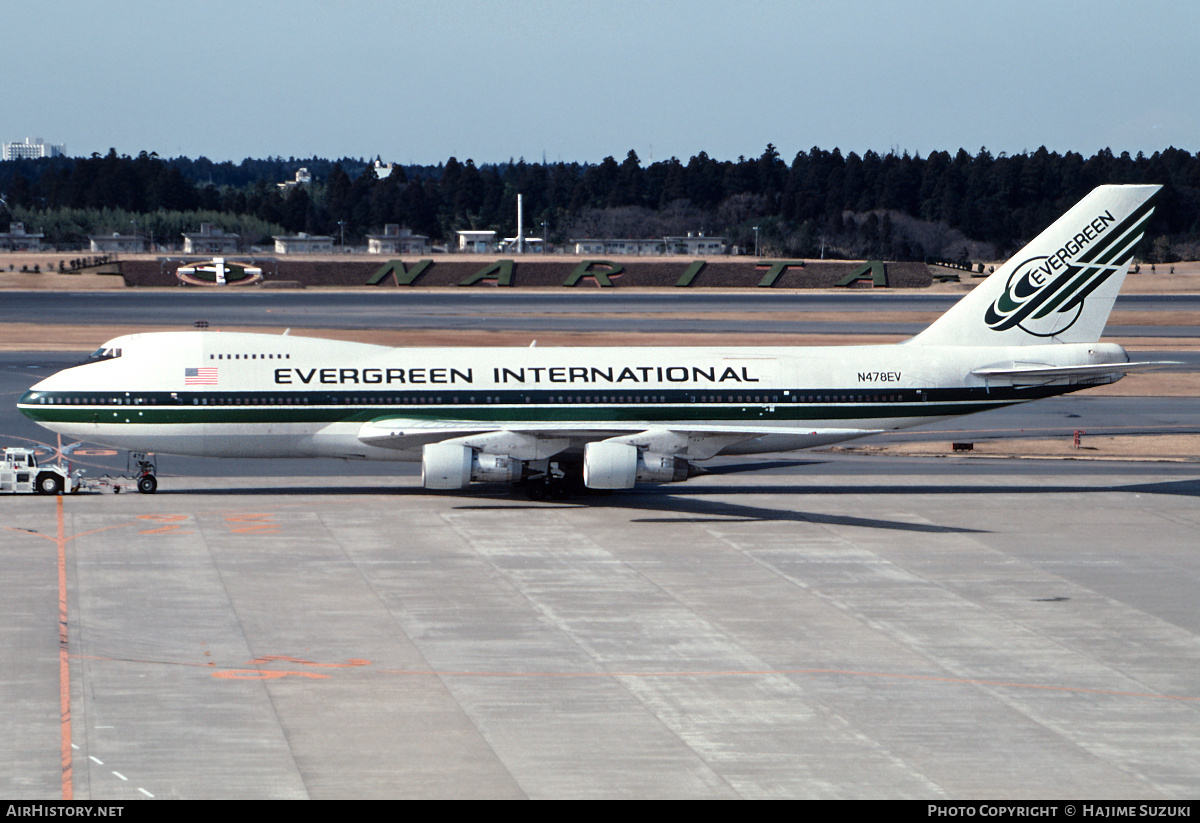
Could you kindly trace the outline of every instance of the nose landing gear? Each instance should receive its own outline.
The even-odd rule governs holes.
[[[157,491],[156,467],[153,455],[148,455],[144,453],[130,453],[130,459],[136,462],[137,468],[135,475],[137,479],[137,488],[140,493],[147,494],[153,494]]]

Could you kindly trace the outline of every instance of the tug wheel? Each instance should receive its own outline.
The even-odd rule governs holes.
[[[37,492],[43,494],[59,494],[63,488],[62,478],[55,474],[47,472],[38,476],[36,483]]]

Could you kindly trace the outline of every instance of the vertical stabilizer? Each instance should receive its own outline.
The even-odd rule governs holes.
[[[1107,185],[1098,187],[1027,245],[923,332],[907,343],[915,345],[1037,345],[1049,343],[1087,343],[1099,340],[1136,248],[1154,209],[1150,202],[1159,185]]]

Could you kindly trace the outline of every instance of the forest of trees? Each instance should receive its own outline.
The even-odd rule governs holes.
[[[1099,183],[1159,183],[1165,187],[1140,255],[1155,262],[1200,258],[1200,155],[1173,148],[1148,156],[1102,151],[1089,158],[1040,150],[1015,155],[940,151],[926,155],[831,152],[815,147],[786,162],[770,144],[758,159],[717,160],[702,152],[685,162],[675,158],[644,165],[632,150],[621,162],[610,156],[598,164],[510,162],[478,165],[452,157],[438,166],[399,166],[386,178],[377,180],[373,162],[361,159],[277,158],[219,163],[141,153],[134,157],[116,154],[0,162],[0,225],[18,219],[59,246],[86,243],[86,234],[138,230],[170,243],[207,221],[242,235],[244,243],[266,243],[271,234],[303,232],[346,237],[347,246],[393,222],[440,242],[453,242],[455,229],[494,229],[503,236],[516,234],[516,193],[524,194],[526,228],[559,243],[581,237],[653,237],[699,231],[728,238],[728,243],[753,251],[756,231],[763,255],[861,257],[916,260],[928,257],[994,259],[1005,257]],[[303,166],[313,175],[313,184],[283,190],[277,186]]]

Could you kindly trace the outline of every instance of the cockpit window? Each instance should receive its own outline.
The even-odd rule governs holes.
[[[121,348],[101,347],[88,356],[88,362],[95,362],[118,358],[123,354]]]

